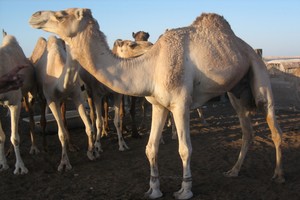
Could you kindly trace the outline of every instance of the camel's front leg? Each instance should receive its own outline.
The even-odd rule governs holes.
[[[4,151],[4,146],[6,138],[5,134],[2,128],[1,121],[0,122],[0,171],[3,171],[8,169],[9,167],[7,163],[6,157]]]
[[[116,127],[118,137],[119,151],[124,151],[129,148],[124,140],[123,136],[122,135],[122,128],[123,120],[120,115],[121,103],[122,99],[122,95],[120,94],[114,94],[114,106],[115,112],[114,121],[115,129]]]
[[[88,148],[87,155],[90,160],[94,160],[99,156],[98,152],[96,152],[94,147],[93,130],[92,126],[87,116],[83,103],[83,99],[79,94],[75,95],[74,96],[74,102],[77,108],[79,114],[85,126],[85,131],[87,135],[88,139]],[[75,98],[78,97],[80,98]],[[94,154],[95,152],[95,156]]]
[[[62,171],[65,167],[65,170],[71,170],[72,168],[71,163],[70,165],[69,159],[67,153],[66,140],[68,140],[68,138],[66,130],[63,123],[62,116],[60,110],[60,105],[59,103],[51,102],[49,103],[48,103],[54,117],[55,117],[58,127],[58,133],[59,139],[61,143],[62,149],[61,161],[58,167],[58,171]]]
[[[15,167],[14,174],[24,174],[28,173],[28,169],[25,166],[21,157],[19,147],[20,143],[20,139],[18,131],[18,125],[20,114],[21,106],[21,102],[17,105],[9,106],[9,108],[11,116],[11,143],[13,144],[16,157],[16,162]]]
[[[146,147],[146,154],[148,158],[150,165],[151,174],[150,175],[150,186],[149,190],[145,193],[145,197],[148,198],[153,199],[158,198],[162,196],[162,194],[160,190],[160,186],[158,168],[157,157],[159,146],[161,136],[162,132],[166,119],[168,111],[167,109],[159,105],[153,105],[152,108],[153,108],[152,113],[152,119],[151,130],[147,146]]]
[[[190,166],[192,148],[190,136],[190,131],[189,122],[190,120],[189,107],[187,106],[182,108],[180,107],[176,108],[172,110],[173,116],[177,130],[178,139],[179,145],[179,153],[182,160],[183,166],[183,179],[181,187],[181,189],[173,194],[176,199],[187,199],[192,198],[193,194],[191,190],[192,186],[192,178]]]

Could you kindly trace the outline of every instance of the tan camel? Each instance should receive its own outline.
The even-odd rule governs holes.
[[[117,39],[114,43],[112,51],[114,54],[122,58],[132,58],[137,57],[142,55],[150,49],[153,44],[151,42],[145,41],[137,41],[125,40]],[[126,101],[128,105],[129,103],[130,110],[129,110],[131,118],[131,136],[134,138],[139,138],[140,136],[138,132],[138,131],[135,118],[136,110],[136,102],[139,98],[142,99],[141,106],[142,106],[143,114],[142,121],[140,125],[141,128],[144,122],[146,112],[145,111],[145,99],[144,97],[140,97],[128,96],[125,95],[123,99],[124,101],[124,105]],[[137,33],[146,33],[141,31]],[[144,35],[138,34],[142,37]],[[148,36],[149,38],[149,33]]]
[[[32,54],[31,59],[35,67],[37,78],[38,91],[40,96],[45,99],[58,125],[58,134],[62,147],[61,161],[58,167],[58,171],[67,170],[72,168],[68,158],[66,146],[66,141],[69,140],[67,131],[64,125],[61,110],[61,103],[69,98],[72,99],[85,126],[85,130],[88,137],[88,148],[87,155],[90,160],[94,160],[99,155],[94,150],[92,127],[86,114],[85,109],[83,104],[84,100],[81,91],[78,76],[78,64],[75,60],[70,60],[68,55],[67,57],[63,42],[54,36],[50,36],[47,41],[43,38],[39,38]],[[41,110],[41,117],[45,116],[45,105]]]
[[[79,73],[80,77],[85,84],[86,89],[88,94],[88,100],[90,108],[90,116],[94,126],[96,127],[96,133],[97,131],[95,142],[95,147],[98,152],[102,152],[101,141],[101,136],[107,134],[105,129],[104,122],[102,115],[102,110],[103,100],[107,95],[112,94],[114,101],[114,124],[117,132],[118,138],[119,151],[124,151],[129,148],[126,143],[122,135],[123,113],[121,109],[121,105],[122,95],[114,92],[101,83],[93,76],[89,73],[83,68],[79,68]]]
[[[23,65],[27,66],[18,73],[24,78],[23,86],[19,89],[0,94],[0,105],[4,106],[8,108],[10,112],[11,122],[11,135],[10,139],[13,146],[16,157],[16,162],[15,167],[14,174],[24,174],[28,173],[28,169],[25,166],[20,154],[19,146],[20,144],[20,138],[18,128],[18,124],[20,116],[22,98],[29,114],[30,120],[30,130],[32,145],[29,153],[38,153],[39,151],[35,143],[34,124],[33,117],[32,102],[36,92],[34,69],[30,61],[26,58],[22,49],[14,36],[6,34],[3,30],[3,38],[2,45],[0,49],[0,75],[4,74],[14,67],[18,66]],[[0,122],[0,171],[5,170],[9,168],[6,158],[4,150],[5,139],[5,135],[2,128],[1,121]]]
[[[150,42],[140,40],[134,41],[117,39],[114,43],[113,50],[111,51],[117,55],[122,58],[131,58],[140,56],[147,52],[154,45]],[[137,132],[136,128],[135,115],[135,102],[137,97],[132,97],[131,102],[130,112],[132,120],[132,126],[133,132],[135,131]],[[172,128],[172,139],[177,139],[177,134],[176,129],[173,118],[169,114],[168,123],[168,127],[171,126]],[[208,124],[205,119],[203,114],[203,110],[201,108],[197,108],[197,111],[202,125],[206,125]],[[132,35],[139,36],[139,38],[141,38],[146,34],[150,35],[148,33],[141,31],[140,31],[135,34]],[[144,120],[145,116],[145,112],[144,110],[143,115],[142,124]],[[162,137],[160,142],[164,143],[163,137]],[[144,106],[145,102],[142,102],[144,108]]]
[[[33,14],[29,20],[32,27],[58,34],[70,47],[70,56],[75,59],[90,73],[106,86],[119,93],[136,96],[145,96],[152,105],[152,119],[151,130],[148,143],[146,147],[146,152],[150,165],[150,188],[145,195],[149,198],[157,198],[161,197],[157,158],[159,142],[169,109],[173,114],[178,135],[179,152],[183,165],[183,178],[180,191],[173,193],[176,199],[187,199],[193,196],[191,189],[192,185],[192,177],[190,167],[192,148],[191,144],[189,123],[190,115],[189,111],[202,105],[210,99],[227,92],[233,106],[237,112],[241,125],[243,134],[241,151],[237,161],[231,170],[224,174],[231,177],[237,177],[247,151],[253,139],[253,132],[250,115],[250,107],[256,105],[264,111],[266,119],[272,133],[272,137],[276,151],[276,166],[273,178],[280,183],[284,181],[281,150],[282,132],[276,120],[274,109],[274,104],[268,72],[264,63],[250,46],[234,34],[228,22],[222,17],[216,14],[203,14],[199,17],[189,26],[181,28],[170,30],[161,37],[148,52],[138,58],[128,59],[121,59],[116,57],[111,53],[104,34],[99,29],[99,25],[92,15],[89,9],[74,8],[61,11],[40,11]]]

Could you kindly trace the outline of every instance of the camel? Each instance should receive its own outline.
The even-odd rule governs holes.
[[[76,8],[71,8],[60,11],[38,11],[31,16],[29,22],[32,27],[57,34],[69,45],[70,56],[98,80],[111,89],[119,93],[135,96],[145,96],[152,105],[152,119],[150,135],[146,149],[146,154],[150,164],[150,187],[145,196],[152,199],[161,197],[158,164],[158,151],[161,134],[169,110],[173,115],[178,135],[179,151],[183,166],[183,177],[180,190],[174,193],[175,199],[188,199],[192,197],[192,177],[190,165],[192,151],[189,122],[190,118],[189,110],[199,107],[212,98],[228,92],[230,100],[238,115],[243,133],[241,150],[236,163],[225,175],[231,177],[237,177],[248,149],[253,140],[253,130],[251,122],[251,109],[256,107],[265,113],[266,120],[271,131],[276,151],[276,166],[274,172],[273,179],[278,182],[284,182],[284,178],[282,166],[282,154],[281,150],[282,132],[276,120],[274,109],[274,101],[267,69],[263,61],[248,44],[234,34],[228,22],[220,15],[213,13],[205,13],[200,16],[189,26],[170,30],[160,37],[150,50],[138,58],[122,59],[113,55],[107,43],[104,33],[100,31],[98,23],[93,17],[90,9]]]
[[[123,40],[119,39],[115,41],[113,47],[112,52],[122,58],[130,58],[137,57],[143,54],[150,49],[150,48],[153,44],[151,42],[147,42],[150,36],[149,32],[139,31],[135,33],[133,31],[132,35],[135,40],[135,42],[134,42],[130,40]],[[131,129],[132,127],[132,137],[136,138],[140,137],[140,136],[137,129],[135,117],[136,111],[136,101],[140,98],[132,96],[131,97],[127,96],[131,100],[130,103]],[[141,127],[143,126],[146,112],[145,111],[145,104],[146,106],[145,98],[142,98],[142,102],[141,102],[143,113],[143,117],[140,126]]]
[[[133,31],[132,36],[135,40],[136,41],[148,41],[148,40],[150,36],[151,35],[147,32],[141,31],[139,31],[135,33]]]
[[[128,40],[123,40],[119,39],[114,42],[113,48],[112,52],[122,58],[130,58],[137,57],[142,55],[150,49],[154,45],[150,42],[139,40],[134,41]],[[131,117],[132,121],[132,125],[133,133],[137,131],[135,119],[135,109],[136,101],[138,97],[132,97],[131,101],[130,112]],[[172,128],[172,139],[177,139],[177,135],[175,125],[173,119],[171,115],[169,115],[167,126],[171,126]],[[204,117],[202,108],[197,108],[197,111],[202,125],[206,125],[208,124],[205,119]],[[140,31],[135,34],[133,33],[134,36],[137,36],[142,37],[147,34],[149,38],[149,34],[145,32],[141,31]],[[142,102],[143,112],[143,117],[140,127],[143,124],[145,116],[145,112],[144,107],[146,102]],[[160,142],[164,143],[163,137]]]
[[[67,153],[66,143],[69,139],[69,136],[63,121],[61,110],[61,103],[70,98],[72,99],[85,126],[85,131],[88,138],[88,148],[87,155],[90,160],[96,159],[99,155],[94,150],[93,130],[85,111],[83,103],[84,101],[81,91],[78,76],[78,63],[73,60],[69,60],[70,56],[67,56],[67,52],[65,51],[63,42],[54,36],[50,36],[47,42],[43,37],[39,38],[31,57],[33,63],[36,71],[38,90],[39,95],[42,99],[41,104],[43,104],[41,110],[41,124],[45,124],[45,107],[46,109],[45,100],[49,107],[58,125],[58,134],[62,147],[61,161],[58,167],[58,171],[69,170],[72,168]]]
[[[30,61],[26,58],[24,53],[17,40],[14,36],[10,35],[3,31],[3,38],[2,45],[0,49],[0,75],[4,74],[14,67],[22,65],[27,66],[18,73],[24,78],[23,85],[21,88],[0,94],[0,105],[4,106],[8,108],[10,112],[11,122],[11,135],[10,139],[16,156],[16,160],[14,174],[25,174],[29,172],[25,165],[21,157],[20,150],[20,138],[18,129],[18,125],[22,103],[22,99],[29,114],[30,124],[30,130],[31,140],[32,144],[30,150],[30,154],[34,154],[39,152],[38,148],[37,148],[35,139],[34,128],[33,111],[32,106],[36,91],[35,82],[35,78],[34,69]],[[4,146],[6,138],[0,120],[0,172],[9,168],[4,151]]]
[[[114,43],[112,51],[114,54],[122,58],[132,58],[137,57],[142,55],[150,49],[153,44],[151,42],[145,41],[137,41],[125,40],[117,39]],[[131,118],[131,131],[132,131],[131,135],[134,139],[140,137],[136,124],[135,116],[136,110],[136,101],[137,101],[139,97],[129,96],[124,96],[123,100],[127,102],[131,101],[130,102],[130,110],[129,110]],[[141,105],[142,103],[143,116],[142,121],[140,127],[143,125],[145,117],[145,99],[146,98],[142,97],[142,100]],[[141,31],[137,33],[146,33]],[[138,34],[142,37],[144,35]],[[148,36],[149,38],[149,33]]]
[[[102,152],[101,141],[101,136],[107,134],[105,129],[105,123],[103,122],[102,111],[102,104],[104,99],[107,95],[112,94],[114,101],[114,124],[117,132],[118,138],[119,151],[124,151],[129,148],[126,143],[122,135],[123,117],[123,111],[121,107],[122,106],[121,102],[122,98],[122,95],[114,92],[101,83],[94,77],[83,68],[80,68],[79,71],[80,78],[81,78],[85,85],[85,89],[87,90],[89,107],[90,107],[90,117],[93,123],[96,128],[96,132],[95,147],[98,152]],[[106,113],[108,112],[108,108],[105,112]],[[107,115],[105,118],[107,119]]]

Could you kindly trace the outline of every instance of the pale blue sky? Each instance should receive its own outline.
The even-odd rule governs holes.
[[[141,30],[146,31],[150,33],[150,41],[154,43],[160,35],[168,28],[175,28],[190,25],[194,20],[198,16],[203,12],[213,12],[224,16],[230,24],[236,35],[240,37],[254,48],[262,48],[265,56],[300,56],[300,0],[184,0],[89,0],[0,0],[0,28],[15,36],[19,42],[26,55],[30,57],[37,40],[41,36],[47,38],[50,34],[43,31],[34,29],[29,26],[28,21],[31,15],[35,12],[41,10],[61,10],[72,7],[91,8],[94,18],[98,20],[101,30],[106,35],[110,48],[116,39],[132,39],[132,33]]]

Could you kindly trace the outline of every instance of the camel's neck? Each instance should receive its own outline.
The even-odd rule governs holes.
[[[58,47],[55,49],[51,49],[53,50],[48,52],[48,58],[52,58],[52,62],[56,62],[49,65],[52,66],[48,68],[46,73],[50,76],[54,76],[57,77],[56,87],[58,91],[59,91],[63,93],[71,88],[73,88],[76,82],[77,82],[78,72],[78,67],[77,62],[72,60],[70,56],[66,56],[66,54],[63,49],[62,49]],[[59,65],[61,68],[61,72],[59,72],[60,70],[58,69]]]
[[[129,95],[138,96],[151,96],[153,89],[153,81],[154,63],[149,59],[144,59],[143,57],[125,60],[114,56],[109,48],[104,35],[97,29],[95,27],[93,31],[91,26],[91,29],[81,33],[77,37],[66,39],[70,46],[71,56],[75,59],[90,73],[99,81],[116,92]]]

